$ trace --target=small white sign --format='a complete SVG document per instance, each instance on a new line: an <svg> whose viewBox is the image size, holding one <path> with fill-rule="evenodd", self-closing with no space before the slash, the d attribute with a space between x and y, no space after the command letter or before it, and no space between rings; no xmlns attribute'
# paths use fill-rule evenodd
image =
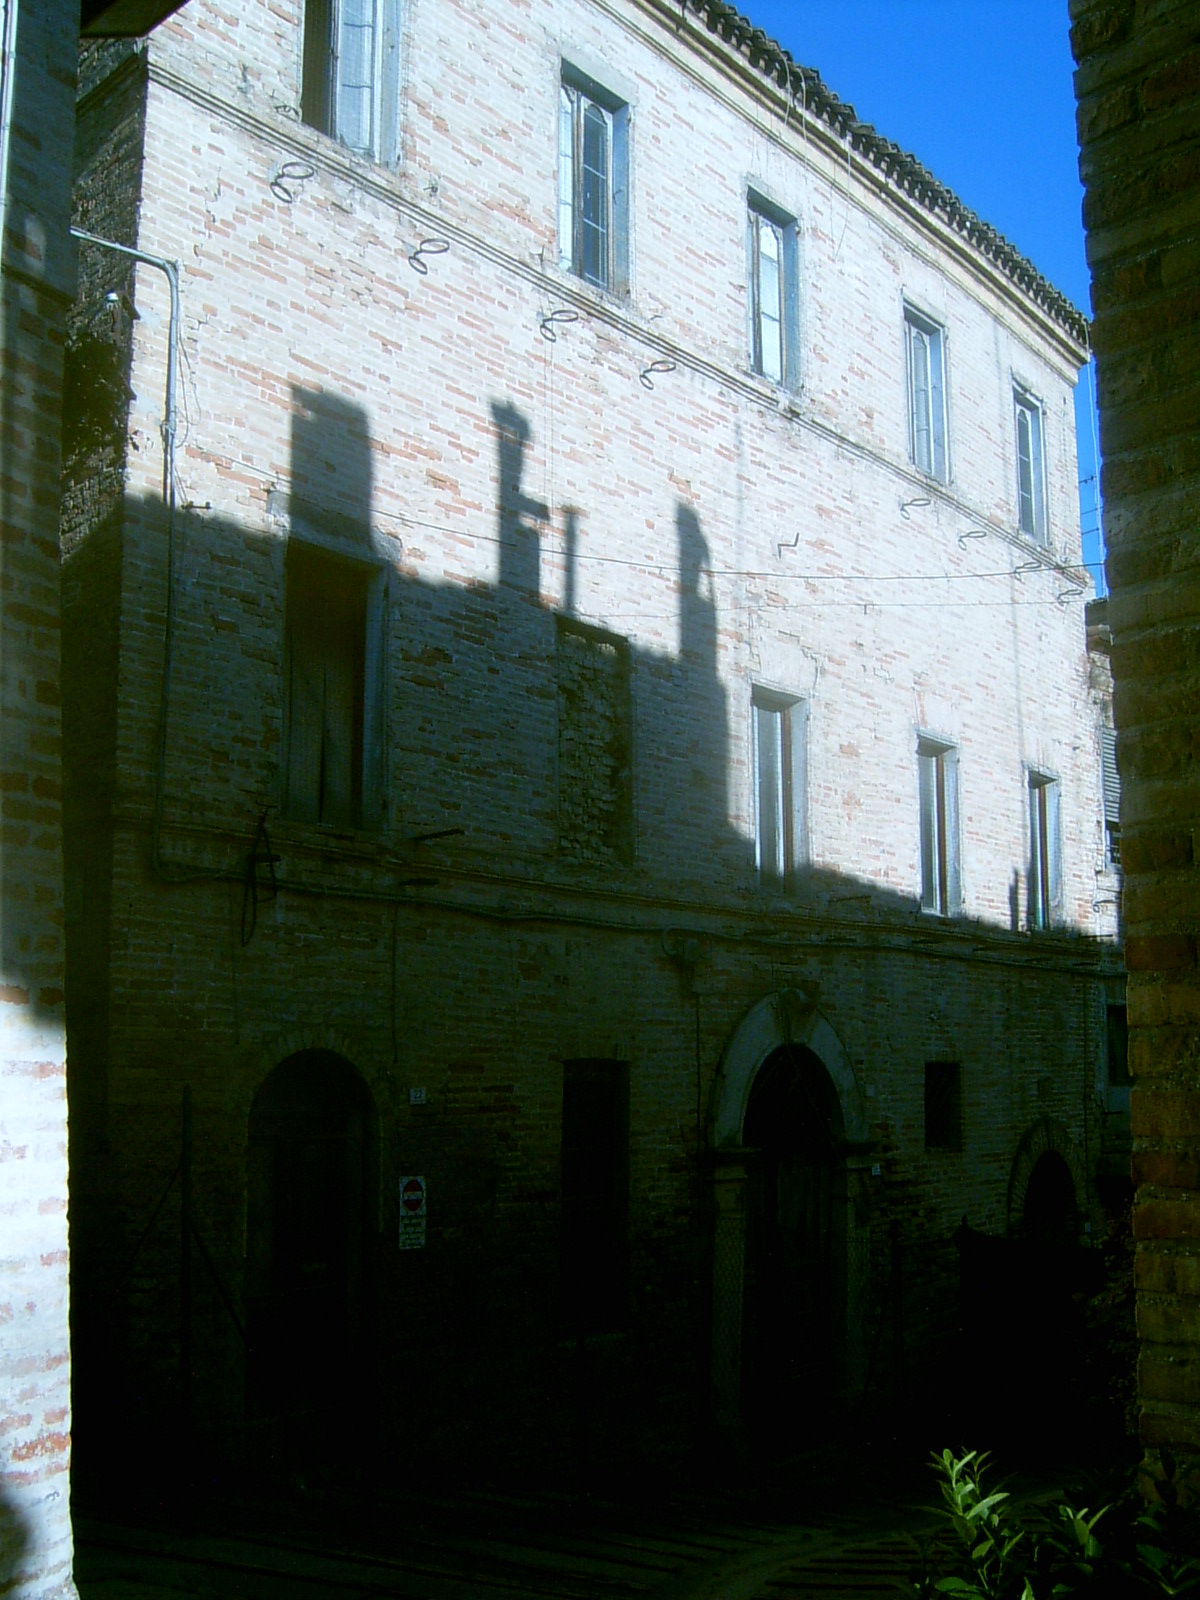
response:
<svg viewBox="0 0 1200 1600"><path fill-rule="evenodd" d="M426 1102L426 1091L424 1087L410 1087L408 1096L410 1105L424 1105Z"/></svg>
<svg viewBox="0 0 1200 1600"><path fill-rule="evenodd" d="M427 1194L424 1177L403 1175L399 1180L399 1195L400 1205L398 1246L401 1250L418 1249L425 1247L426 1237Z"/></svg>

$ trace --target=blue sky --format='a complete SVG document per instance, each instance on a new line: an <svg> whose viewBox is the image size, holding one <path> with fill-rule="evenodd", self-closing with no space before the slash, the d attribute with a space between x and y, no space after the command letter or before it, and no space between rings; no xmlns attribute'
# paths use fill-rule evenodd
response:
<svg viewBox="0 0 1200 1600"><path fill-rule="evenodd" d="M916 156L972 208L1020 249L1047 279L1090 316L1089 281L1082 224L1067 0L739 0L739 9L805 64L816 69L834 92L853 104L859 116ZM1085 560L1094 565L1098 556L1091 389L1086 369L1080 376L1076 408L1081 480L1081 499Z"/></svg>

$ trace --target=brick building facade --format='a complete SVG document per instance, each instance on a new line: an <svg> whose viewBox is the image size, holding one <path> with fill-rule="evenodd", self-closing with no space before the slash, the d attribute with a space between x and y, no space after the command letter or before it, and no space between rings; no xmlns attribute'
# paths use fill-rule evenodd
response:
<svg viewBox="0 0 1200 1600"><path fill-rule="evenodd" d="M1103 711L1087 655L1072 400L1086 324L1002 239L724 5L432 3L361 8L193 2L144 46L94 49L80 71L78 223L144 258L82 247L63 550L70 1057L81 1429L187 1430L254 1458L304 1436L417 1441L430 1462L475 1450L554 1459L581 1437L628 1460L694 1439L714 1421L766 1449L811 1437L818 1394L842 1406L941 1364L954 1329L955 1228L1075 1236L1096 1210L1110 1003L1120 1001L1101 789Z"/></svg>
<svg viewBox="0 0 1200 1600"><path fill-rule="evenodd" d="M1200 499L1198 313L1200 282L1200 183L1195 154L1200 126L1200 8L1191 0L1154 6L1074 1L1071 12L1098 374L1115 715L1121 775L1134 1176L1141 1435L1151 1454L1168 1445L1194 1469L1200 1446L1197 1336L1200 1331L1200 1259L1198 1253L1197 949L1195 731L1198 576L1197 507Z"/></svg>

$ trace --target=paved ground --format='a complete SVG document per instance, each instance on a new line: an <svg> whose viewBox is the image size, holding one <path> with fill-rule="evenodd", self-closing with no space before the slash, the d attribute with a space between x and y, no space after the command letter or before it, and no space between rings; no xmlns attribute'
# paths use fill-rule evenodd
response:
<svg viewBox="0 0 1200 1600"><path fill-rule="evenodd" d="M811 1503L781 1517L778 1496L771 1517L715 1494L675 1497L652 1508L629 1501L487 1494L407 1495L394 1510L380 1504L349 1511L275 1506L268 1514L210 1507L189 1529L177 1516L153 1519L76 1514L77 1582L82 1600L162 1600L183 1595L215 1600L347 1600L369 1596L416 1600L766 1600L824 1596L860 1600L901 1593L912 1554L901 1533L928 1527L929 1482L918 1476L910 1504L894 1487L846 1511Z"/></svg>

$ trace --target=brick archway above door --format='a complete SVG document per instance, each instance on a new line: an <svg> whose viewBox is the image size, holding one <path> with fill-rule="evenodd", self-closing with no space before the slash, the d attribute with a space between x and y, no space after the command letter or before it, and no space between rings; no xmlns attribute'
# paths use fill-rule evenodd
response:
<svg viewBox="0 0 1200 1600"><path fill-rule="evenodd" d="M764 997L746 1013L728 1042L714 1084L710 1117L710 1146L715 1150L740 1148L745 1116L753 1083L761 1066L775 1050L787 1045L804 1046L819 1058L826 1070L838 1095L846 1144L866 1144L869 1131L859 1086L847 1052L833 1027L818 1009L815 994L787 988Z"/></svg>

